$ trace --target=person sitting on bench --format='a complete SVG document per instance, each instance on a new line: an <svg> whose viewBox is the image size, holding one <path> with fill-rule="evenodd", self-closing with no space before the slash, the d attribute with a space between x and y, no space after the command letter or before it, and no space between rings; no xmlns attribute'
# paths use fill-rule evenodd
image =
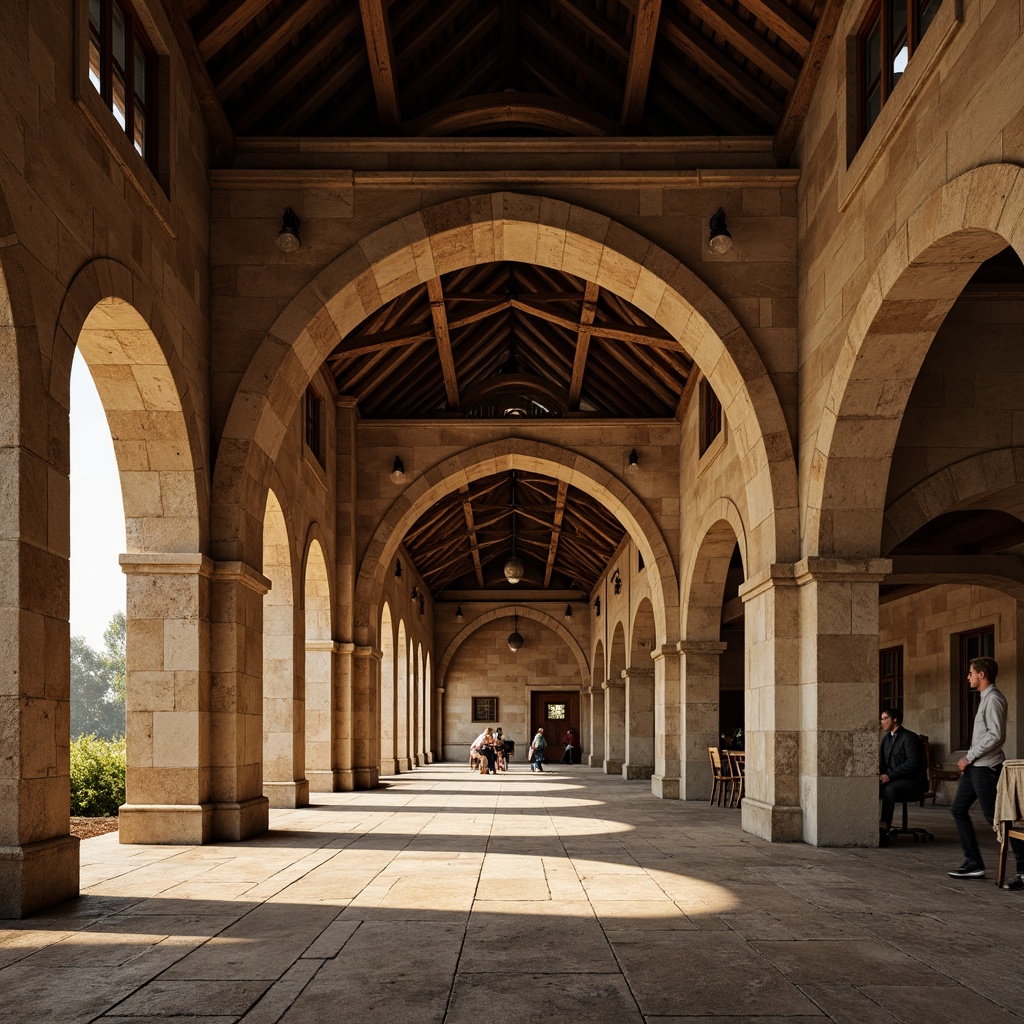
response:
<svg viewBox="0 0 1024 1024"><path fill-rule="evenodd" d="M471 747L471 752L484 757L487 762L487 770L491 775L496 773L495 764L496 766L495 738L492 728L488 726L482 734L475 739Z"/></svg>
<svg viewBox="0 0 1024 1024"><path fill-rule="evenodd" d="M886 731L880 746L879 757L879 788L881 803L879 830L879 845L887 846L896 802L919 800L928 788L927 768L918 735L902 727L902 714L897 708L887 708L881 712L881 726Z"/></svg>

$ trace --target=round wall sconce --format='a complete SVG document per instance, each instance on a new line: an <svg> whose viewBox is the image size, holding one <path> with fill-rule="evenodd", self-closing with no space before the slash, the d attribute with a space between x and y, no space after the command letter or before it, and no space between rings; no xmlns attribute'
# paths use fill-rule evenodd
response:
<svg viewBox="0 0 1024 1024"><path fill-rule="evenodd" d="M390 481L395 484L400 484L404 481L405 477L404 463L400 456L396 455L394 458L392 469L390 473Z"/></svg>
<svg viewBox="0 0 1024 1024"><path fill-rule="evenodd" d="M300 220L291 207L286 207L283 212L282 219L282 224L275 241L277 248L286 254L291 253L299 249L301 244L300 233Z"/></svg>
<svg viewBox="0 0 1024 1024"><path fill-rule="evenodd" d="M455 621L458 623L462 623L464 620L463 612L460 604L456 609Z"/></svg>
<svg viewBox="0 0 1024 1024"><path fill-rule="evenodd" d="M637 470L639 466L639 457L636 448L633 448L630 452L628 457L627 468L628 471L632 472Z"/></svg>
<svg viewBox="0 0 1024 1024"><path fill-rule="evenodd" d="M731 250L733 243L732 237L727 227L725 210L721 206L709 220L709 250L716 255L724 255Z"/></svg>
<svg viewBox="0 0 1024 1024"><path fill-rule="evenodd" d="M616 569L612 579L615 596L621 594L622 586L622 579L619 570Z"/></svg>
<svg viewBox="0 0 1024 1024"><path fill-rule="evenodd" d="M573 613L572 608L570 604L567 604L563 613L566 620L571 620Z"/></svg>

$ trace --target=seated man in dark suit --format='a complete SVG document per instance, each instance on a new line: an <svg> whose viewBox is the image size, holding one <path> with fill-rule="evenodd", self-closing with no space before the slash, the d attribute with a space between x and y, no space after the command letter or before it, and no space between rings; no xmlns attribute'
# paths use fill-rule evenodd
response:
<svg viewBox="0 0 1024 1024"><path fill-rule="evenodd" d="M919 737L902 726L902 716L898 709L888 708L881 713L881 725L886 731L880 746L879 759L879 785L881 801L880 830L880 844L886 846L896 803L904 801L917 800L928 790L927 768Z"/></svg>

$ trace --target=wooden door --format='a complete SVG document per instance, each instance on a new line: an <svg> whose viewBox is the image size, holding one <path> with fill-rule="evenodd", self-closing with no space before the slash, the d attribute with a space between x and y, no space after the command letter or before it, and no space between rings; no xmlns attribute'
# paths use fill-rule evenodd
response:
<svg viewBox="0 0 1024 1024"><path fill-rule="evenodd" d="M546 750L546 762L559 763L565 750L561 740L567 729L572 727L577 737L577 747L576 760L579 761L579 745L581 732L579 691L533 691L531 699L531 727L527 747L541 725L544 729L544 734L547 741Z"/></svg>

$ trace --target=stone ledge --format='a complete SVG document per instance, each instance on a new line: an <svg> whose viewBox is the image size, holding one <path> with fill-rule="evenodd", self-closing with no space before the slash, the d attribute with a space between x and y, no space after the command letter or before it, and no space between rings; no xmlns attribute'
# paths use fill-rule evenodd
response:
<svg viewBox="0 0 1024 1024"><path fill-rule="evenodd" d="M188 805L124 804L119 810L119 840L120 844L159 845L201 845L210 841L213 835L213 804Z"/></svg>

